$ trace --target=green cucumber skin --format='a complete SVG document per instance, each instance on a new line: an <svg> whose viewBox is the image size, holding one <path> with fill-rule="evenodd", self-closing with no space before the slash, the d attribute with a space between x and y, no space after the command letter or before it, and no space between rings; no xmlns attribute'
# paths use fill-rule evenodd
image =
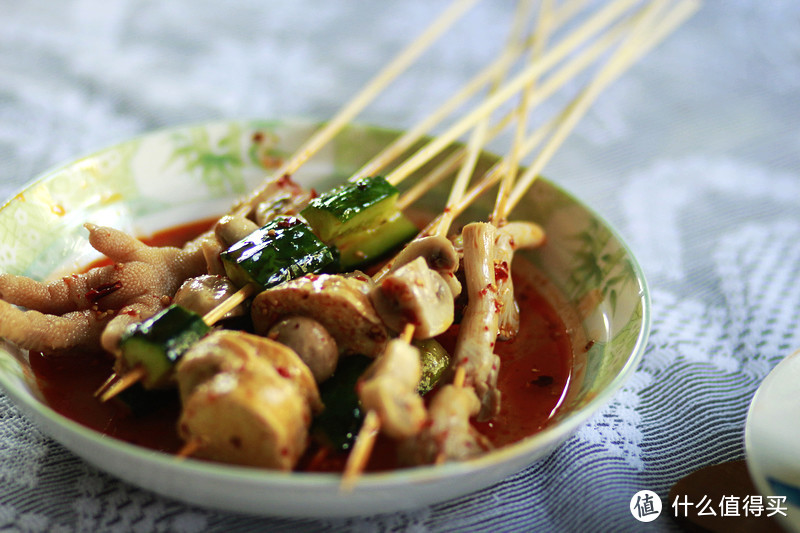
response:
<svg viewBox="0 0 800 533"><path fill-rule="evenodd" d="M340 268L344 271L353 270L382 258L410 240L418 233L419 229L401 212L397 211L394 216L377 226L351 232L334 239L332 243L339 251L339 258Z"/></svg>
<svg viewBox="0 0 800 533"><path fill-rule="evenodd" d="M381 176L366 178L340 186L312 200L301 214L325 243L341 234L346 233L362 226L369 225L385 220L393 212L399 191Z"/></svg>
<svg viewBox="0 0 800 533"><path fill-rule="evenodd" d="M141 383L137 383L132 386L124 390L114 397L113 400L129 411L132 416L137 417L143 417L159 411L163 408L174 405L179 401L178 390L174 388L146 389Z"/></svg>
<svg viewBox="0 0 800 533"><path fill-rule="evenodd" d="M295 217L282 217L272 221L232 246L220 255L228 277L239 287L253 282L265 289L306 274L319 272L336 262L337 254L316 237L309 227Z"/></svg>
<svg viewBox="0 0 800 533"><path fill-rule="evenodd" d="M211 330L200 315L175 304L141 323L131 326L123 335L120 342L122 357L129 369L141 365L147 369L147 374L143 384L146 388L160 387L168 378L175 364L187 349L206 335Z"/></svg>
<svg viewBox="0 0 800 533"><path fill-rule="evenodd" d="M345 451L351 448L360 430L364 416L356 390L356 383L368 366L372 363L373 359L359 355L351 355L340 360L333 376L320 384L320 396L325 408L314 420L311 429L311 433L324 444L331 446L338 451Z"/></svg>

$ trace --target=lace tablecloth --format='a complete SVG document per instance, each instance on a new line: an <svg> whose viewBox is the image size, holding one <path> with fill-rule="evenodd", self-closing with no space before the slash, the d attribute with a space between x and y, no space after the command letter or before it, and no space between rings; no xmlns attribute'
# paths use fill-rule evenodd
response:
<svg viewBox="0 0 800 533"><path fill-rule="evenodd" d="M469 530L613 531L637 528L628 506L634 492L648 488L665 498L676 479L704 465L744 457L743 432L747 407L760 381L781 358L800 346L800 42L800 2L722 2L709 0L697 15L603 96L545 172L611 221L630 244L650 280L654 320L649 346L637 371L610 403L549 457L489 489L449 502L393 515L322 521L273 519L227 514L184 505L129 485L91 467L40 432L0 392L0 529L16 531L208 531ZM11 197L25 182L51 166L143 132L167 126L218 118L306 116L326 119L446 5L422 0L372 2L272 1L196 2L3 0L0 11L0 197ZM514 2L502 0L484 2L359 118L366 122L400 128L412 126L490 59L503 42ZM648 527L668 530L676 526L664 515Z"/></svg>

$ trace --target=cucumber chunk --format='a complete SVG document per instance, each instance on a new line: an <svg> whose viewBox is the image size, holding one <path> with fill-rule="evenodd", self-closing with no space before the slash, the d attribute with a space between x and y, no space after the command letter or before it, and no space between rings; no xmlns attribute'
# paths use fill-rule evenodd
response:
<svg viewBox="0 0 800 533"><path fill-rule="evenodd" d="M392 216L396 211L395 206L399 191L381 176L364 178L336 188L312 200L306 208L302 210L301 214L322 240L328 242L340 235L365 226L374 226Z"/></svg>
<svg viewBox="0 0 800 533"><path fill-rule="evenodd" d="M306 274L319 272L336 261L337 257L336 253L317 238L308 226L295 217L278 217L220 254L227 276L238 286L254 283L265 289Z"/></svg>
<svg viewBox="0 0 800 533"><path fill-rule="evenodd" d="M356 390L356 383L368 366L372 363L373 359L359 355L353 355L341 359L338 364L334 375L320 385L320 396L325 408L312 422L311 433L321 442L339 451L346 451L351 448L360 430L364 416Z"/></svg>
<svg viewBox="0 0 800 533"><path fill-rule="evenodd" d="M178 305L173 305L141 323L133 325L126 330L120 341L121 357L128 369L143 366L146 370L146 376L142 383L147 389L165 385L169 378L174 365L187 349L210 331L200 315Z"/></svg>
<svg viewBox="0 0 800 533"><path fill-rule="evenodd" d="M379 225L358 230L342 235L335 239L333 243L339 251L340 269L345 270L351 270L381 258L411 239L418 233L419 229L400 211L396 211L394 215Z"/></svg>
<svg viewBox="0 0 800 533"><path fill-rule="evenodd" d="M421 340L414 340L413 345L419 349L422 369L422 375L418 389L419 395L424 395L434 388L446 371L450 364L450 356L446 350L439 342L432 338Z"/></svg>
<svg viewBox="0 0 800 533"><path fill-rule="evenodd" d="M132 386L124 390L115 396L112 400L132 417L143 417L160 411L164 409L173 409L179 402L178 390L176 388L146 389L141 383L137 383Z"/></svg>

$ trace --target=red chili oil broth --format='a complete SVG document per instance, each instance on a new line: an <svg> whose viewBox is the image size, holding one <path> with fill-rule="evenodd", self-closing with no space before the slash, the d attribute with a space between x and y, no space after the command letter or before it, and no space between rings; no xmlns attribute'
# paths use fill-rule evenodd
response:
<svg viewBox="0 0 800 533"><path fill-rule="evenodd" d="M497 447L515 442L533 434L545 427L560 405L566 393L572 366L571 341L564 322L546 298L540 294L528 276L521 275L514 269L515 295L520 307L520 334L512 341L498 341L495 350L502 362L497 384L502 392L501 412L490 422L474 423L475 427ZM176 398L155 411L143 416L134 416L124 407L115 402L101 403L93 394L113 371L110 358L95 354L48 355L31 352L29 361L47 403L60 414L102 433L141 446L170 453L176 453L183 445L176 428L181 408ZM167 229L141 240L151 246L179 246L209 228L214 220L204 220ZM297 468L310 471L338 471L343 468L346 456L326 453L312 446ZM366 470L375 471L396 468L394 442L380 436ZM452 354L458 329L457 324L437 339ZM109 263L103 259L90 264L87 269Z"/></svg>

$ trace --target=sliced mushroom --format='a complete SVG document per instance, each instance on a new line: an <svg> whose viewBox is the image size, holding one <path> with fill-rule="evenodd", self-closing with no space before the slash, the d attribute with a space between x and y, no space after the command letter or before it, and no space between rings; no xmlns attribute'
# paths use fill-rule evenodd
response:
<svg viewBox="0 0 800 533"><path fill-rule="evenodd" d="M423 237L409 242L397 255L392 264L392 268L398 268L414 260L419 257L423 257L431 269L438 271L456 271L459 265L459 257L452 244L447 238L436 235Z"/></svg>
<svg viewBox="0 0 800 533"><path fill-rule="evenodd" d="M507 223L498 229L498 233L508 235L511 241L511 245L514 250L538 247L544 243L546 238L544 230L537 224L527 221L516 221Z"/></svg>
<svg viewBox="0 0 800 533"><path fill-rule="evenodd" d="M335 340L321 324L315 320L305 317L295 316L280 320L270 328L267 337L291 348L309 368L318 384L324 381L334 373L338 359L338 350Z"/></svg>
<svg viewBox="0 0 800 533"><path fill-rule="evenodd" d="M461 286L455 274L459 266L459 255L450 240L442 236L434 235L416 239L407 244L392 261L392 270L398 269L419 257L424 258L430 268L440 274L446 281L454 297L458 296L461 291Z"/></svg>
<svg viewBox="0 0 800 533"><path fill-rule="evenodd" d="M251 220L243 216L233 214L229 214L220 218L214 227L214 233L216 237L225 248L229 247L248 236L259 228L257 224Z"/></svg>
<svg viewBox="0 0 800 533"><path fill-rule="evenodd" d="M377 312L388 327L396 331L401 331L407 323L415 326L414 339L426 339L440 334L447 330L453 322L454 314L454 300L453 295L444 279L435 271L429 268L423 256L418 258L387 274L369 294Z"/></svg>
<svg viewBox="0 0 800 533"><path fill-rule="evenodd" d="M237 290L237 288L227 277L220 275L203 275L186 280L177 291L173 299L174 303L178 304L199 314L204 315L232 296ZM240 305L228 312L223 318L230 318L244 315L245 311L244 307Z"/></svg>
<svg viewBox="0 0 800 533"><path fill-rule="evenodd" d="M284 318L292 316L303 316L311 318L322 324L335 340L341 355L350 354L360 354L376 358L383 350L389 337L386 329L367 296L359 287L366 281L334 275L310 275L286 282L262 292L254 298L251 308L251 313L256 333L266 336L274 324Z"/></svg>
<svg viewBox="0 0 800 533"><path fill-rule="evenodd" d="M397 339L390 341L384 353L374 361L361 377L357 386L358 395L365 411L376 411L381 421L381 431L395 439L412 437L421 430L427 417L423 401L417 392L421 374L420 356L418 350L404 341Z"/></svg>

